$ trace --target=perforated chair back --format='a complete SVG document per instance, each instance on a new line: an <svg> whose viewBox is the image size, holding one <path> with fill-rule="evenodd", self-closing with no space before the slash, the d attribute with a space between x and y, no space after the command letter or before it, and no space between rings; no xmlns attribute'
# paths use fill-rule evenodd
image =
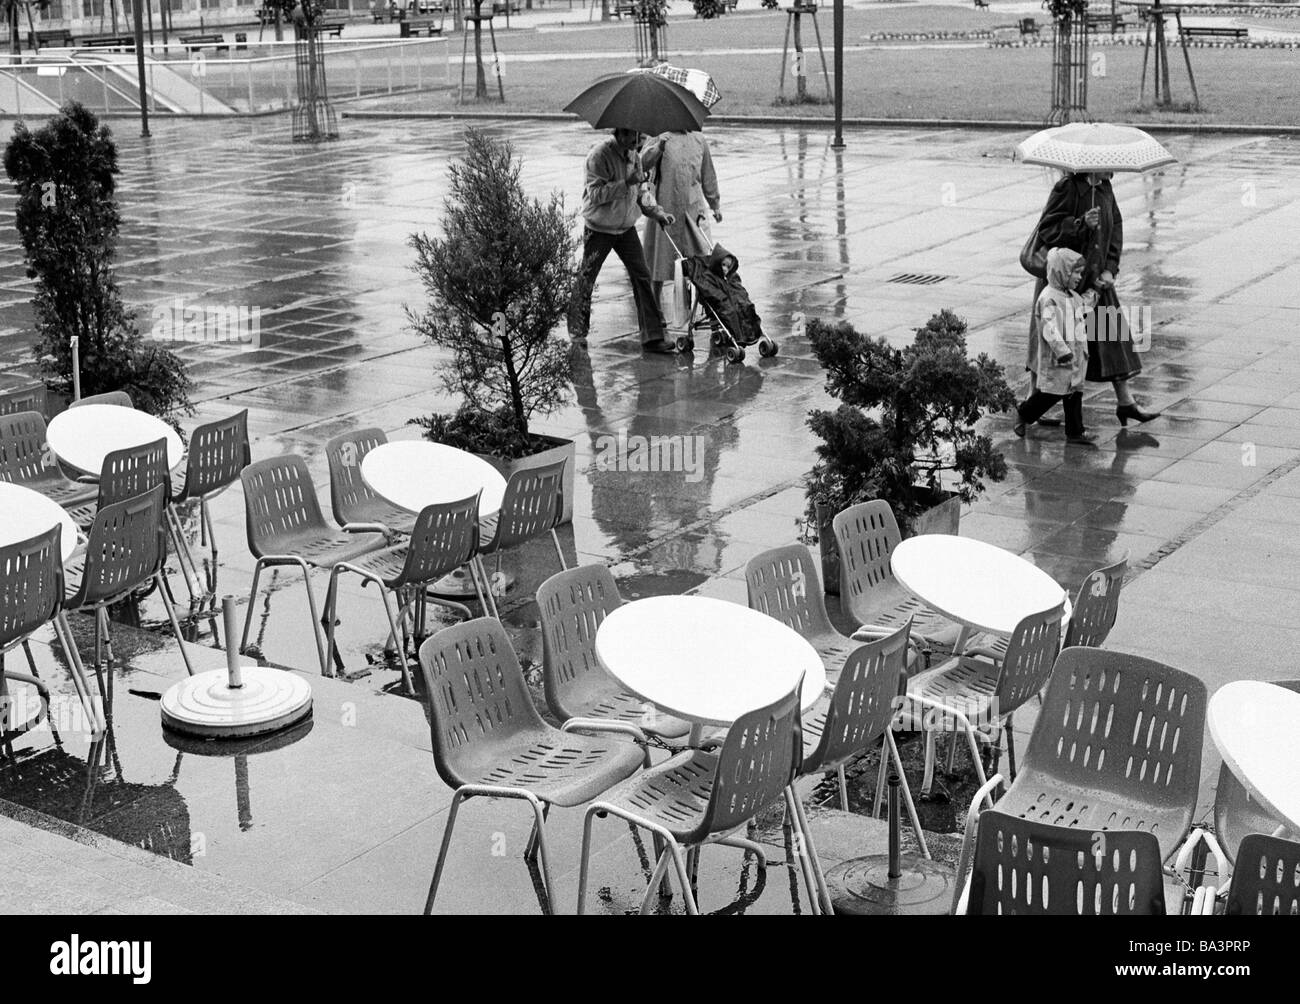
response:
<svg viewBox="0 0 1300 1004"><path fill-rule="evenodd" d="M159 571L165 558L165 531L163 520L165 501L165 486L158 484L145 494L100 508L89 531L84 567L76 596L68 601L68 608L78 608L114 600L144 584Z"/></svg>
<svg viewBox="0 0 1300 1004"><path fill-rule="evenodd" d="M1017 625L1010 639L1002 664L994 694L997 715L1009 715L1046 686L1053 673L1053 668L1060 650L1061 622L1064 615L1064 600L1055 607L1023 618Z"/></svg>
<svg viewBox="0 0 1300 1004"><path fill-rule="evenodd" d="M563 513L563 477L566 460L528 470L516 471L508 480L499 514L496 533L483 547L483 553L491 553L511 547L551 530L559 524Z"/></svg>
<svg viewBox="0 0 1300 1004"><path fill-rule="evenodd" d="M245 496L246 529L249 549L255 558L292 552L292 539L305 533L333 533L326 522L305 461L299 456L291 454L251 463L239 473Z"/></svg>
<svg viewBox="0 0 1300 1004"><path fill-rule="evenodd" d="M802 760L802 740L800 706L801 679L790 693L765 707L744 714L729 727L718 757L708 803L699 828L690 843L710 833L724 833L741 825L769 805L783 797L784 789L795 779Z"/></svg>
<svg viewBox="0 0 1300 1004"><path fill-rule="evenodd" d="M342 434L329 440L325 449L330 475L331 501L334 518L340 525L369 522L370 518L365 507L384 502L365 482L361 475L361 463L364 457L377 446L389 442L381 428L365 428Z"/></svg>
<svg viewBox="0 0 1300 1004"><path fill-rule="evenodd" d="M59 612L64 594L64 582L61 558L61 526L57 524L49 530L22 541L0 547L0 651L46 624Z"/></svg>
<svg viewBox="0 0 1300 1004"><path fill-rule="evenodd" d="M161 438L151 443L112 452L106 455L100 473L98 504L100 508L140 496L159 485L163 486L165 502L170 500L171 483L166 444L166 440Z"/></svg>
<svg viewBox="0 0 1300 1004"><path fill-rule="evenodd" d="M543 686L548 707L561 721L580 716L591 703L592 695L611 679L596 658L594 644L597 630L609 614L623 603L613 576L608 567L602 564L593 564L566 570L550 577L538 587L536 597L540 613L543 647Z"/></svg>
<svg viewBox="0 0 1300 1004"><path fill-rule="evenodd" d="M468 783L494 783L492 768L498 761L497 751L521 734L546 729L534 707L517 658L502 624L494 618L477 618L444 628L429 638L419 649L419 659L429 699L431 734L435 764L440 777L454 789ZM503 779L517 775L508 768L500 773Z"/></svg>
<svg viewBox="0 0 1300 1004"><path fill-rule="evenodd" d="M1243 838L1227 896L1225 911L1227 915L1300 915L1300 843L1260 833L1252 833Z"/></svg>
<svg viewBox="0 0 1300 1004"><path fill-rule="evenodd" d="M801 635L807 637L835 632L826 611L820 579L808 548L801 544L792 544L764 551L747 562L745 575L749 607L776 619Z"/></svg>
<svg viewBox="0 0 1300 1004"><path fill-rule="evenodd" d="M251 451L247 428L248 411L245 409L226 418L199 426L191 433L184 486L176 501L205 498L225 489L238 480L240 472L251 462Z"/></svg>
<svg viewBox="0 0 1300 1004"><path fill-rule="evenodd" d="M31 384L0 391L0 416L24 412L35 412L44 416L48 406L46 389L43 383Z"/></svg>
<svg viewBox="0 0 1300 1004"><path fill-rule="evenodd" d="M1117 619L1120 595L1127 569L1127 555L1114 564L1095 570L1088 575L1079 589L1066 632L1064 646L1101 647Z"/></svg>
<svg viewBox="0 0 1300 1004"><path fill-rule="evenodd" d="M968 915L1163 915L1165 908L1160 846L1154 836L1147 832L1108 830L1103 833L1049 825L990 809L981 813L967 908Z"/></svg>
<svg viewBox="0 0 1300 1004"><path fill-rule="evenodd" d="M431 582L464 566L477 552L478 546L480 493L449 503L431 505L419 512L407 545L405 562L399 578L389 584L394 588Z"/></svg>
<svg viewBox="0 0 1300 1004"><path fill-rule="evenodd" d="M135 407L128 392L121 390L116 390L86 397L71 402L69 408L93 404L106 405L112 405L130 408Z"/></svg>
<svg viewBox="0 0 1300 1004"><path fill-rule="evenodd" d="M1281 823L1252 797L1232 770L1222 763L1215 789L1214 818L1214 832L1218 843L1230 861L1236 860L1239 846L1247 835L1254 833L1272 833ZM1287 681L1272 681L1277 686L1300 694L1300 680Z"/></svg>
<svg viewBox="0 0 1300 1004"><path fill-rule="evenodd" d="M1103 649L1075 647L1063 650L1057 661L1013 791L1027 775L1048 775L1041 787L1048 791L1056 781L1076 792L1092 790L1093 795L1058 799L1035 810L1035 816L1049 822L1103 829L1141 829L1155 832L1168 849L1183 838L1191 824L1198 792L1207 699L1205 684L1192 675L1145 658ZM1095 813L1097 805L1109 807L1100 819Z"/></svg>
<svg viewBox="0 0 1300 1004"><path fill-rule="evenodd" d="M805 774L832 770L846 763L879 740L895 715L901 686L905 676L910 629L910 622L889 635L861 646L850 653L838 678L827 710L825 723L817 748L802 761L801 772Z"/></svg>
<svg viewBox="0 0 1300 1004"><path fill-rule="evenodd" d="M30 484L57 472L57 468L52 466L53 458L46 439L46 423L43 415L34 410L0 415L0 480L20 484Z"/></svg>
<svg viewBox="0 0 1300 1004"><path fill-rule="evenodd" d="M869 623L873 615L871 596L894 581L890 560L893 550L901 541L901 532L890 505L885 500L873 500L848 507L833 518L832 527L840 560L840 599L857 623Z"/></svg>

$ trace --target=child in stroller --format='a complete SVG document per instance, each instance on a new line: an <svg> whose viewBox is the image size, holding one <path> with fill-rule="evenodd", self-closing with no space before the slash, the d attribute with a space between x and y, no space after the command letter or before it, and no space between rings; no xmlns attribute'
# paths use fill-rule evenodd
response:
<svg viewBox="0 0 1300 1004"><path fill-rule="evenodd" d="M693 347L693 332L704 327L710 328L713 347L724 351L729 362L739 362L744 359L745 347L758 343L760 355L767 357L776 356L778 349L777 343L763 332L759 316L738 274L738 258L720 244L715 244L709 254L679 258L683 274L695 293L694 306L685 338L679 340L679 348L686 351Z"/></svg>

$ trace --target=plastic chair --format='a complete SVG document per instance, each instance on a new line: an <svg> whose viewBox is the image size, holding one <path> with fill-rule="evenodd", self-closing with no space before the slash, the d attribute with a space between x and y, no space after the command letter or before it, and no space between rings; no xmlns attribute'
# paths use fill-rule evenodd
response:
<svg viewBox="0 0 1300 1004"><path fill-rule="evenodd" d="M414 522L412 514L389 503L373 491L361 477L361 463L364 457L377 446L388 443L385 433L380 428L365 428L337 436L328 441L325 450L330 473L331 502L334 518L341 525L355 525L390 533L398 532L409 533Z"/></svg>
<svg viewBox="0 0 1300 1004"><path fill-rule="evenodd" d="M319 627L320 620L310 580L310 568L332 569L337 563L354 559L385 546L387 538L377 533L348 534L336 530L326 523L305 461L297 455L286 455L249 464L239 473L245 496L246 529L249 548L256 560L240 647L241 653L246 649L260 575L264 568L291 565L302 569L309 603L313 632L322 673L331 676ZM326 596L326 608L333 609L333 596Z"/></svg>
<svg viewBox="0 0 1300 1004"><path fill-rule="evenodd" d="M882 499L851 505L833 518L832 528L840 560L840 597L848 612L861 626L852 637L863 640L888 634L910 619L912 623L912 637L922 643L928 668L930 653L937 649L951 652L962 629L916 599L895 579L890 562L893 551L901 541L901 532L889 503Z"/></svg>
<svg viewBox="0 0 1300 1004"><path fill-rule="evenodd" d="M799 699L802 679L791 693L764 707L741 716L729 728L719 750L688 749L635 778L588 808L585 816L577 913L585 913L593 818L610 814L651 832L663 844L640 911L647 915L670 865L675 869L688 915L699 912L684 852L697 851L707 844L721 844L754 853L761 868L767 865L761 846L735 834L765 808L784 797L789 820L802 819L792 785L802 760ZM814 914L820 912L818 889L809 881L805 866L804 875Z"/></svg>
<svg viewBox="0 0 1300 1004"><path fill-rule="evenodd" d="M882 762L886 751L895 765L909 818L925 858L930 855L891 728L897 714L897 699L905 679L910 625L906 623L885 637L861 645L849 655L832 693L802 717L803 754L799 777L836 771L839 782L841 810L849 811L844 766L882 741ZM815 883L825 914L834 912L822 867L810 840L808 823L801 803L796 798L797 822L812 853L800 856L800 864L813 870L810 884Z"/></svg>
<svg viewBox="0 0 1300 1004"><path fill-rule="evenodd" d="M638 697L626 691L598 662L594 649L595 635L607 615L624 604L608 566L593 564L559 572L539 585L536 596L540 614L543 648L543 682L546 701L551 713L568 728L581 728L588 719L600 724L611 720L629 724L642 733L675 740L689 735L690 724L671 716L657 713Z"/></svg>
<svg viewBox="0 0 1300 1004"><path fill-rule="evenodd" d="M1035 916L1162 915L1166 912L1159 843L1151 833L1127 830L1108 830L1104 833L1047 824L992 809L980 814L965 909L967 915L1028 915ZM960 895L966 860L970 859L969 839L963 845L957 890ZM960 912L960 901L954 904L954 912Z"/></svg>
<svg viewBox="0 0 1300 1004"><path fill-rule="evenodd" d="M337 614L337 580L344 571L360 575L364 583L373 582L378 585L392 637L398 648L404 686L408 693L414 693L406 658L408 637L405 612L408 602L412 608L412 634L418 635L423 626L423 605L426 601L425 588L434 581L470 562L477 551L479 494L455 502L428 506L418 515L409 541L350 560L337 562L332 568L328 595L334 599L325 613L327 664L337 656L334 642ZM455 610L466 620L472 618L468 607L448 600L433 598L435 602ZM388 594L397 593L402 616L395 618Z"/></svg>
<svg viewBox="0 0 1300 1004"><path fill-rule="evenodd" d="M1241 842L1237 863L1227 895L1225 910L1226 915L1300 915L1300 843L1260 833L1248 834Z"/></svg>
<svg viewBox="0 0 1300 1004"><path fill-rule="evenodd" d="M139 496L102 507L96 515L90 529L84 557L68 568L68 586L72 593L63 606L65 610L93 612L96 620L94 669L99 680L101 695L110 700L113 658L108 607L120 602L151 581L157 584L187 670L193 676L193 670L174 607L162 580L166 551L166 531L164 525L165 485L160 484ZM110 690L104 689L101 665L107 666Z"/></svg>
<svg viewBox="0 0 1300 1004"><path fill-rule="evenodd" d="M35 490L63 507L76 506L96 498L98 490L95 485L71 480L63 474L48 445L45 418L35 410L11 414L0 415L0 479Z"/></svg>
<svg viewBox="0 0 1300 1004"><path fill-rule="evenodd" d="M857 643L834 628L826 611L820 578L808 547L801 544L792 544L767 550L749 560L745 572L748 606L779 621L806 639L820 655L826 665L829 683L833 683L837 672Z"/></svg>
<svg viewBox="0 0 1300 1004"><path fill-rule="evenodd" d="M1092 831L1143 830L1154 834L1160 845L1162 860L1168 860L1179 848L1190 829L1197 801L1207 698L1205 685L1194 676L1145 658L1102 649L1076 647L1065 649L1058 659L1021 770L997 807L1002 811L1038 821Z"/></svg>
<svg viewBox="0 0 1300 1004"><path fill-rule="evenodd" d="M30 634L59 616L63 595L63 574L61 562L61 525L56 525L44 533L0 548L0 642L0 740L12 758L12 739L26 733L49 717L49 690L40 679L29 642ZM34 715L16 724L11 719L13 708L7 683L11 680L24 683L35 689L40 700ZM19 646L23 648L31 673L27 674L4 668L4 654Z"/></svg>
<svg viewBox="0 0 1300 1004"><path fill-rule="evenodd" d="M0 416L26 412L35 412L44 417L48 406L45 384L37 382L0 391Z"/></svg>
<svg viewBox="0 0 1300 1004"><path fill-rule="evenodd" d="M922 728L927 734L926 768L922 791L929 792L933 774L933 722L936 716L944 727L951 720L965 735L981 785L987 780L979 751L977 732L998 739L999 759L1001 734L1007 735L1011 773L1015 777L1013 713L1048 683L1059 650L1060 628L1065 600L1055 606L1023 618L1012 633L1005 659L999 662L972 655L957 656L912 678L908 683L906 716L915 728ZM950 765L957 744L954 736Z"/></svg>
<svg viewBox="0 0 1300 1004"><path fill-rule="evenodd" d="M133 402L128 392L121 390L117 390L80 398L69 403L70 408L93 404L106 405L111 405L130 408L134 408Z"/></svg>
<svg viewBox="0 0 1300 1004"><path fill-rule="evenodd" d="M251 462L251 451L247 428L248 413L245 409L226 418L198 426L191 433L185 468L171 479L172 498L168 511L173 541L191 599L191 608L210 603L214 612L217 584L218 550L209 509L209 501L226 490L238 480L240 472ZM201 578L196 559L186 538L178 509L181 504L198 502L200 546L210 545L211 563Z"/></svg>
<svg viewBox="0 0 1300 1004"><path fill-rule="evenodd" d="M1117 618L1119 601L1127 569L1127 552L1118 562L1090 572L1079 588L1065 633L1063 647L1102 647ZM999 660L1005 656L1007 639L982 636L970 644L965 651Z"/></svg>
<svg viewBox="0 0 1300 1004"><path fill-rule="evenodd" d="M542 879L550 906L554 907L554 888L550 874L545 822L550 806L573 807L586 803L636 772L642 761L641 749L632 744L558 730L546 724L534 708L523 674L504 628L497 619L483 617L451 626L428 638L420 648L419 659L429 699L433 755L439 777L455 789L425 907L425 915L432 911L462 801L477 796L526 800L533 810L534 826L524 856L534 862L540 853ZM612 722L605 725L607 732L630 734L627 728Z"/></svg>
<svg viewBox="0 0 1300 1004"><path fill-rule="evenodd" d="M68 516L83 529L89 526L99 509L140 496L157 486L163 486L165 504L170 504L171 482L165 438L153 442L108 453L104 459L99 478L96 504L68 507Z"/></svg>
<svg viewBox="0 0 1300 1004"><path fill-rule="evenodd" d="M563 475L566 461L560 461L553 464L517 471L508 480L500 510L495 520L486 520L483 527L491 533L486 540L480 540L479 555L475 560L480 574L487 585L487 595L492 616L500 618L487 570L481 560L485 556L501 552L549 531L562 569L567 566L555 528L560 522L563 512Z"/></svg>

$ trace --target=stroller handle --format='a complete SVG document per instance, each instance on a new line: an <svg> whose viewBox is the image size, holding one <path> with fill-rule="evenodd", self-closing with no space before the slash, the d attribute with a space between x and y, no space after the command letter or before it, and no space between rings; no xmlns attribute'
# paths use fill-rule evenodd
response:
<svg viewBox="0 0 1300 1004"><path fill-rule="evenodd" d="M707 246L706 253L711 254L714 248L714 242L706 239L701 229L706 219L705 214L701 211L693 221L688 216L685 220L687 229L691 237L701 246ZM673 250L677 259L684 259L682 252L674 240L667 225L657 221L663 230L664 234Z"/></svg>

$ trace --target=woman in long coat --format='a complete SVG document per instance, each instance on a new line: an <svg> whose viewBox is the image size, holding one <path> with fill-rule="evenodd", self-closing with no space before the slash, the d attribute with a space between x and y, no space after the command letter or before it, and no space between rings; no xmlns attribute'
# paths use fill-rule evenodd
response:
<svg viewBox="0 0 1300 1004"><path fill-rule="evenodd" d="M667 230L684 256L710 253L711 244L707 223L698 231L692 228L698 217L711 215L714 221L721 222L720 201L717 179L708 143L701 132L664 133L648 143L642 154L643 168L657 171L656 199L663 210L674 217L674 223ZM643 238L644 255L658 296L664 283L673 281L675 253L658 225L652 222L646 225Z"/></svg>
<svg viewBox="0 0 1300 1004"><path fill-rule="evenodd" d="M1113 192L1109 172L1067 174L1059 180L1050 193L1039 224L1039 243L1048 248L1065 247L1084 255L1088 266L1081 288L1095 288L1099 298L1089 325L1090 344L1086 380L1093 382L1110 382L1115 390L1117 404L1116 415L1123 426L1130 420L1142 423L1160 416L1140 409L1127 382L1141 371L1141 359L1135 348L1113 284L1119 268L1123 242L1122 217ZM1027 369L1036 369L1034 356L1038 342L1032 320ZM1035 291L1035 304L1047 282L1039 278Z"/></svg>

